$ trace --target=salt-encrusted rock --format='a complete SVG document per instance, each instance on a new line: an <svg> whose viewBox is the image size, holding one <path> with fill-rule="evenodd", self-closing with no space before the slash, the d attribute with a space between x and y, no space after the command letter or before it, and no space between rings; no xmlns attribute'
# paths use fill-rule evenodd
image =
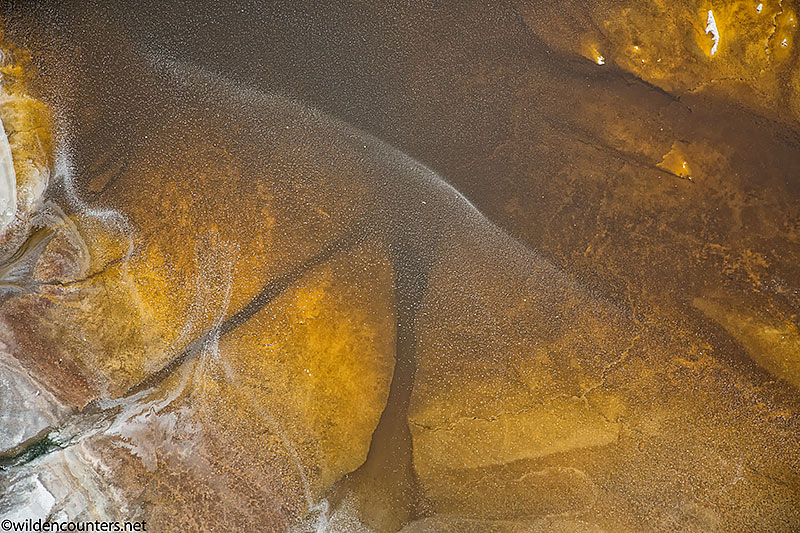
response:
<svg viewBox="0 0 800 533"><path fill-rule="evenodd" d="M0 428L0 457L13 455L51 429L58 426L67 416L68 410L38 383L33 380L28 373L10 354L0 348Z"/></svg>

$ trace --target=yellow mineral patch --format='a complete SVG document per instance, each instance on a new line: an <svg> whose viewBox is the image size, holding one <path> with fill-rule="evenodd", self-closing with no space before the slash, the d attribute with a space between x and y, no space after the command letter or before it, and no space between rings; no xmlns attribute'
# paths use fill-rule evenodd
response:
<svg viewBox="0 0 800 533"><path fill-rule="evenodd" d="M38 332L39 337L50 341L79 366L97 387L95 392L118 398L149 375L157 371L170 359L182 351L186 345L209 328L215 319L230 314L225 306L226 289L223 278L213 280L220 285L215 289L204 284L202 279L187 276L179 286L172 280L176 266L168 264L161 247L147 245L132 253L131 241L110 230L100 219L79 213L72 219L89 252L89 263L77 276L61 281L62 287L57 293L47 296L48 303L42 312L43 325ZM180 287L189 303L175 297L176 286ZM209 271L208 275L217 276L217 272Z"/></svg>
<svg viewBox="0 0 800 533"><path fill-rule="evenodd" d="M220 341L216 376L233 385L242 416L255 418L254 423L269 422L296 449L301 466L307 470L311 491L319 497L339 478L362 464L388 395L394 362L394 325L392 309L392 270L382 248L372 244L339 256L326 265L316 268L251 319ZM219 420L221 427L227 425L227 420Z"/></svg>
<svg viewBox="0 0 800 533"><path fill-rule="evenodd" d="M605 65L606 59L598 50L597 45L588 45L586 54L588 58L595 62L596 64L601 65Z"/></svg>
<svg viewBox="0 0 800 533"><path fill-rule="evenodd" d="M787 2L754 3L750 0L723 2L696 0L609 3L596 0L586 2L554 3L543 5L539 2L520 0L518 8L526 23L552 47L596 61L599 49L617 65L644 80L674 94L692 93L711 90L780 120L795 121L799 115L785 116L786 100L797 97L797 86L787 92L786 81L797 64L794 48L797 29L796 7Z"/></svg>
<svg viewBox="0 0 800 533"><path fill-rule="evenodd" d="M800 61L792 73L791 78L789 83L790 87L790 94L789 101L791 112L795 119L795 120L800 121Z"/></svg>
<svg viewBox="0 0 800 533"><path fill-rule="evenodd" d="M781 11L776 16L774 20L774 33L769 37L768 46L770 51L776 60L782 61L796 56L793 49L797 30L797 15L795 10L791 7L787 5L783 5Z"/></svg>
<svg viewBox="0 0 800 533"><path fill-rule="evenodd" d="M458 469L440 472L438 483L425 491L426 498L432 502L437 512L446 515L501 519L525 516L528 520L532 517L576 514L588 511L597 500L597 487L588 474L576 468L561 466L538 467L534 461L521 461L503 468ZM459 529L455 531L508 531L504 529L485 529L476 523L472 528ZM563 531L547 527L539 530L528 527L519 531ZM584 528L568 529L564 531L589 531ZM448 528L434 531L453 531Z"/></svg>
<svg viewBox="0 0 800 533"><path fill-rule="evenodd" d="M610 422L598 411L594 410L579 398L560 398L531 408L525 412L500 414L491 419L461 418L442 426L428 428L412 424L415 463L419 475L423 477L438 469L476 468L504 464L523 459L531 459L582 448L600 446L611 443L617 439L621 425L615 422Z"/></svg>
<svg viewBox="0 0 800 533"><path fill-rule="evenodd" d="M102 220L84 213L78 213L73 215L72 219L82 239L90 251L90 263L87 274L99 272L111 264L122 260L128 255L131 244L130 240L111 233L108 227Z"/></svg>
<svg viewBox="0 0 800 533"><path fill-rule="evenodd" d="M35 72L31 65L30 53L9 43L0 34L0 116L10 143L17 180L17 189L20 207L27 210L43 191L49 178L49 172L52 165L53 149L52 114L48 106L31 94L30 87Z"/></svg>
<svg viewBox="0 0 800 533"><path fill-rule="evenodd" d="M40 328L40 335L44 338L58 339L60 346L98 386L98 392L116 397L121 395L152 372L171 355L170 343L179 332L165 325L170 308L154 309L152 304L139 296L124 265L115 264L88 282L71 285L69 297L59 299L59 306L47 309L45 317L47 326Z"/></svg>
<svg viewBox="0 0 800 533"><path fill-rule="evenodd" d="M732 297L722 298L710 297L708 298L695 298L693 304L706 315L721 325L742 345L757 364L775 376L800 388L800 331L797 324L797 316L788 316L776 310L766 309L752 310L744 302Z"/></svg>
<svg viewBox="0 0 800 533"><path fill-rule="evenodd" d="M688 163L684 154L684 149L682 143L674 142L672 146L671 150L664 155L661 162L657 166L670 173L681 178L692 180L690 168Z"/></svg>

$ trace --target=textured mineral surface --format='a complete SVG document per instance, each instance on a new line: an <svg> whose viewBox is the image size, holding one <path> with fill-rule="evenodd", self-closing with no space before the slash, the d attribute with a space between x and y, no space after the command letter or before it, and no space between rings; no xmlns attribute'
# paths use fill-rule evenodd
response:
<svg viewBox="0 0 800 533"><path fill-rule="evenodd" d="M624 0L366 3L356 2L88 1L3 3L0 12L0 520L146 521L148 531L441 532L798 531L800 527L800 64L797 1Z"/></svg>

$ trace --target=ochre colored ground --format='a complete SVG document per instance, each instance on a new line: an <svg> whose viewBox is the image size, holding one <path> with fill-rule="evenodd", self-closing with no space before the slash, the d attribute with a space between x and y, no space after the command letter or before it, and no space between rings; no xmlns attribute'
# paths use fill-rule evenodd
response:
<svg viewBox="0 0 800 533"><path fill-rule="evenodd" d="M50 435L64 447L2 471L5 512L32 500L25 481L36 478L53 497L52 510L77 519L147 519L156 530L305 530L324 525L331 531L792 531L800 527L800 182L800 55L796 50L797 6L795 2L557 2L532 0L497 4L243 7L244 19L231 7L148 7L24 7L4 17L1 115L14 159L20 201L16 221L0 235L0 349L73 413Z"/></svg>

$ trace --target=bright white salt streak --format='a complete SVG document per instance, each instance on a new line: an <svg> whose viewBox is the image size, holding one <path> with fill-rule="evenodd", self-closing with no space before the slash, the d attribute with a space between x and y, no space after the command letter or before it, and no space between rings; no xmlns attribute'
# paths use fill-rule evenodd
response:
<svg viewBox="0 0 800 533"><path fill-rule="evenodd" d="M709 53L713 56L716 52L718 48L720 40L720 36L719 32L712 10L708 10L707 25L705 29L706 34L711 34L714 44Z"/></svg>
<svg viewBox="0 0 800 533"><path fill-rule="evenodd" d="M13 220L17 208L16 176L13 164L13 160L10 145L1 120L0 122L0 232Z"/></svg>

